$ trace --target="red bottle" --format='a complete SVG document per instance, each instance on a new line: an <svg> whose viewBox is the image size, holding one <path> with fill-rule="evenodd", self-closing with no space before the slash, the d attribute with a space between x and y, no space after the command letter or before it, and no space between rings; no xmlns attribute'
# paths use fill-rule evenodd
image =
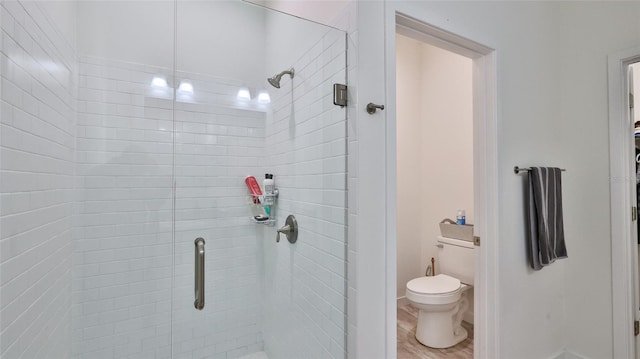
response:
<svg viewBox="0 0 640 359"><path fill-rule="evenodd" d="M245 178L245 182L251 193L253 197L253 201L256 205L260 203L259 197L263 194L262 193L261 189L255 177L253 176L248 176Z"/></svg>

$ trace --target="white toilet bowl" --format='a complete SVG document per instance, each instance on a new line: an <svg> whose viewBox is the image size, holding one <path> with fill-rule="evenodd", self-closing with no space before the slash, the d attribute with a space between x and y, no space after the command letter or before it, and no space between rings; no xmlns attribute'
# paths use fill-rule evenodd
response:
<svg viewBox="0 0 640 359"><path fill-rule="evenodd" d="M408 282L406 288L406 297L414 307L419 308L419 314L416 332L416 339L424 345L435 348L447 348L455 345L467 338L468 333L461 325L463 316L468 307L468 300L464 293L471 287L446 274L440 274L432 277L422 277L414 279Z"/></svg>

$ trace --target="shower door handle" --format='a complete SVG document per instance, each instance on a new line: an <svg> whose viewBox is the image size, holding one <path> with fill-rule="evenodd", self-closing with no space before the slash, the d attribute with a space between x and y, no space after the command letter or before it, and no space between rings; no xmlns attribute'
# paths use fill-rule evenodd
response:
<svg viewBox="0 0 640 359"><path fill-rule="evenodd" d="M195 259L194 266L195 276L194 290L195 298L194 305L196 309L201 310L204 308L205 302L205 279L204 275L205 259L205 240L200 237L194 241L195 247Z"/></svg>

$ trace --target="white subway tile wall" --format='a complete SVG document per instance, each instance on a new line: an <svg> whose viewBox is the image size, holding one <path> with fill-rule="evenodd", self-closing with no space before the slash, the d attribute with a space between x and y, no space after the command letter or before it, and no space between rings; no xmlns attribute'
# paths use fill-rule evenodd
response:
<svg viewBox="0 0 640 359"><path fill-rule="evenodd" d="M243 83L193 74L177 73L178 80L189 77L194 86L193 103L180 101L176 103L176 151L175 161L176 183L176 224L173 345L175 358L235 358L262 350L262 309L263 304L262 237L261 226L250 221L252 214L249 204L248 190L244 182L245 176L252 175L260 179L263 165L265 141L265 112L254 109L255 101L233 109L236 94ZM194 240L199 237L205 238L205 308L201 311L194 309Z"/></svg>
<svg viewBox="0 0 640 359"><path fill-rule="evenodd" d="M346 82L345 33L331 29L299 59L293 63L296 72L295 79L283 81L282 88L272 92L273 105L267 119L266 134L266 158L267 172L272 173L280 193L277 208L278 226L282 226L287 215L295 214L299 227L298 241L293 245L284 238L277 244L275 228L266 228L264 242L265 300L264 311L265 319L264 332L266 353L272 358L344 358L346 354L345 332L346 312L346 110L333 104L333 84Z"/></svg>
<svg viewBox="0 0 640 359"><path fill-rule="evenodd" d="M173 308L173 353L176 358L210 355L231 358L262 350L262 308L261 233L251 221L244 178L261 173L265 133L265 112L254 109L230 108L240 83L180 72L174 82L167 69L81 56L78 126L78 197L74 259L74 353L79 357L170 357L171 345L172 205L173 130L175 134L176 225L174 301ZM202 236L206 242L206 304L203 311L194 310L194 239ZM194 86L193 96L184 96L175 103L175 124L173 118L172 85L187 77ZM152 88L151 83L156 75L168 79L168 89Z"/></svg>
<svg viewBox="0 0 640 359"><path fill-rule="evenodd" d="M270 88L272 108L253 100L249 103L237 102L238 81L177 72L175 80L171 69L78 55L37 2L1 0L1 148L0 177L0 357L96 358L235 358L265 349L273 358L344 358L346 354L346 110L332 105L332 84L346 82L345 33L331 30L295 63L296 77L278 90ZM275 209L280 226L287 214L296 214L300 228L298 243L291 245L285 240L275 244L275 229L250 222L251 213L244 178L252 174L261 182L265 172L274 173L281 194ZM206 239L206 305L202 312L193 308L193 241L198 236ZM173 90L181 80L189 80L195 91L178 92L173 102ZM156 75L167 79L167 88L150 86Z"/></svg>
<svg viewBox="0 0 640 359"><path fill-rule="evenodd" d="M4 0L0 4L1 45L0 50L1 75L0 210L0 358L64 358L70 356L71 331L70 325L71 305L71 224L74 169L75 103L77 68L74 45L57 30L46 13L37 2Z"/></svg>
<svg viewBox="0 0 640 359"><path fill-rule="evenodd" d="M74 226L73 276L73 356L83 358L112 358L135 357L169 358L171 354L171 318L173 187L173 104L170 88L155 88L150 85L154 76L163 76L172 84L170 70L85 56L79 57L79 75L76 174L76 199Z"/></svg>

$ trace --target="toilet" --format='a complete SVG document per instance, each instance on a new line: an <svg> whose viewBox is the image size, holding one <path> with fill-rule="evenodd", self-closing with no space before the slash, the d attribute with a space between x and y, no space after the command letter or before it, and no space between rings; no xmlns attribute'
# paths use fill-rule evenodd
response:
<svg viewBox="0 0 640 359"><path fill-rule="evenodd" d="M468 333L460 324L472 298L467 298L468 290L473 286L475 261L473 242L445 237L438 236L438 253L435 265L435 276L423 277L413 279L406 284L406 297L413 306L419 309L416 338L421 344L434 348L446 348L454 346L467 338Z"/></svg>

